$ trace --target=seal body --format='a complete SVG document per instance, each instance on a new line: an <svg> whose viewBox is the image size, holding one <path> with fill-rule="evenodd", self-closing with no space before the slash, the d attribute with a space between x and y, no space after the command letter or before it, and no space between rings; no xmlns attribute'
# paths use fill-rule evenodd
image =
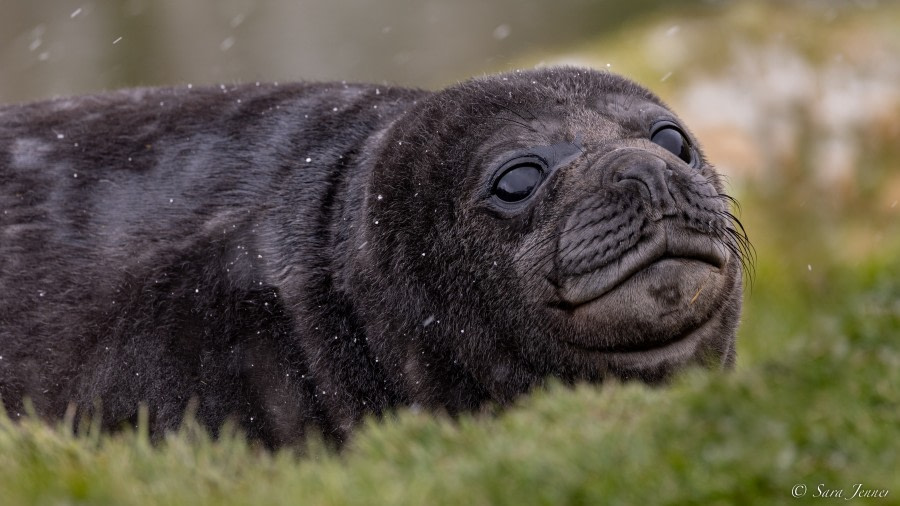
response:
<svg viewBox="0 0 900 506"><path fill-rule="evenodd" d="M294 442L313 427L340 443L364 415L412 404L454 413L492 402L505 404L550 375L570 382L636 378L655 383L687 364L726 366L734 360L734 337L740 310L743 237L715 172L677 117L649 92L614 74L565 67L475 79L437 92L368 85L324 84L256 85L133 90L1 108L0 117L0 399L13 417L21 415L26 397L42 417L59 418L69 409L101 418L105 428L136 423L139 404L146 404L154 434L177 427L192 399L196 417L214 432L231 416L252 436L273 445Z"/></svg>

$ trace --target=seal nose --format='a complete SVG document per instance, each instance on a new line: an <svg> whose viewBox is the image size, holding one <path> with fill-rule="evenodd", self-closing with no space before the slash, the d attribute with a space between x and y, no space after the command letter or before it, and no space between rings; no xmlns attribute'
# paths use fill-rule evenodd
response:
<svg viewBox="0 0 900 506"><path fill-rule="evenodd" d="M668 183L673 173L664 160L655 156L650 157L643 157L633 161L625 168L619 172L617 178L619 182L631 180L638 182L642 192L647 192L650 200L655 208L665 216L670 216L676 214L676 204Z"/></svg>

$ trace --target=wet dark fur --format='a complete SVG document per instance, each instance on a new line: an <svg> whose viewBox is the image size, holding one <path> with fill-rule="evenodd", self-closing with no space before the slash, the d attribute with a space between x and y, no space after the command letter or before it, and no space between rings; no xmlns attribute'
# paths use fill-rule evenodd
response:
<svg viewBox="0 0 900 506"><path fill-rule="evenodd" d="M481 210L475 196L482 183L475 158L488 134L508 128L512 135L530 135L545 106L580 107L613 92L656 102L650 93L612 74L566 69L516 74L467 82L439 93L367 85L303 84L136 90L1 108L0 122L0 397L11 415L18 416L27 396L42 416L60 418L71 403L87 414L100 400L105 427L134 423L139 402L149 405L151 429L158 434L179 424L190 398L197 399L196 417L214 431L231 416L252 436L274 445L295 441L313 426L341 442L363 415L413 403L453 413L493 401L505 404L549 374L568 380L601 380L613 366L594 368L569 349L544 343L552 333L517 296L530 282L515 272L516 241L535 228L561 221L560 210L500 222ZM708 350L725 362L733 361L733 338L740 308L740 259L728 267L737 280L717 307L721 336ZM671 372L664 367L631 375L653 381ZM553 264L535 257L536 272Z"/></svg>

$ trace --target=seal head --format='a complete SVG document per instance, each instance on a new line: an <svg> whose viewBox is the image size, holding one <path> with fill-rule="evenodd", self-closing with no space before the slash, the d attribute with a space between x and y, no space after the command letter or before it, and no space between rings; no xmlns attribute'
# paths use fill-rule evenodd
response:
<svg viewBox="0 0 900 506"><path fill-rule="evenodd" d="M365 206L366 232L356 239L365 246L354 261L356 289L379 354L391 356L393 350L408 350L401 359L387 363L416 398L451 407L462 390L506 401L543 376L554 375L568 380L639 379L655 382L687 364L732 365L741 302L742 262L748 245L741 226L730 213L720 178L685 125L653 94L614 74L576 69L557 69L518 73L468 82L431 96L392 130L372 171Z"/></svg>

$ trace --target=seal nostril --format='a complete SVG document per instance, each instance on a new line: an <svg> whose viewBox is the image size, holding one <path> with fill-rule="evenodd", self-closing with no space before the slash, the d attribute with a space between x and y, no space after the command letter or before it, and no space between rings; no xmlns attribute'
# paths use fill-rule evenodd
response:
<svg viewBox="0 0 900 506"><path fill-rule="evenodd" d="M641 183L641 191L646 190L648 198L655 208L665 215L674 214L676 207L674 199L671 194L668 183L673 171L669 169L665 161L657 157L646 159L637 160L621 171L617 176L617 181L633 180Z"/></svg>

